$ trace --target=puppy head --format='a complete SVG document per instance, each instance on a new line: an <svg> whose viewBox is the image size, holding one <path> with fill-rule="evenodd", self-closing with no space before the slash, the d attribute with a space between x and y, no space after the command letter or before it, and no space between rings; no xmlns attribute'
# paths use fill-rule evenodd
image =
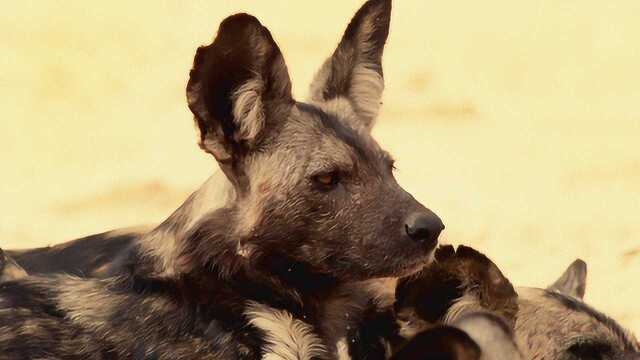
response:
<svg viewBox="0 0 640 360"><path fill-rule="evenodd" d="M450 323L467 311L478 310L490 311L503 318L509 327L513 328L518 309L517 294L509 281L489 258L472 248L461 245L456 249L450 245L443 245L436 250L434 264L414 276L400 279L396 289L396 300L394 307L401 329L401 335L409 338L419 331L437 324Z"/></svg>

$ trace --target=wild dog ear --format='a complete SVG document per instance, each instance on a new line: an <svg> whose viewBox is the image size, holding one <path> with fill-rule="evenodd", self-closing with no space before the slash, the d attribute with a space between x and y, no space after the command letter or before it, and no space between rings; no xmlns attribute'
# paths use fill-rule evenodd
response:
<svg viewBox="0 0 640 360"><path fill-rule="evenodd" d="M565 271L560 278L547 288L549 290L556 291L579 299L583 299L586 288L587 265L582 259L576 259Z"/></svg>
<svg viewBox="0 0 640 360"><path fill-rule="evenodd" d="M486 290L487 302L501 306L505 302L513 298L517 297L515 290L508 278L506 278L495 263L485 255L474 249L468 246L460 245L457 249L456 254L459 258L463 258L469 260L469 270L479 277L478 282L479 280Z"/></svg>
<svg viewBox="0 0 640 360"><path fill-rule="evenodd" d="M449 265L451 271L455 272L459 278L464 279L466 291L472 291L477 293L479 303L483 308L494 311L502 316L511 326L515 326L515 319L518 309L518 296L513 286L507 277L503 274L495 263L485 255L469 246L459 245L456 251L456 260Z"/></svg>
<svg viewBox="0 0 640 360"><path fill-rule="evenodd" d="M371 128L378 113L384 86L382 64L382 58L384 47L389 31L391 8L391 0L368 0L359 10L352 19L345 32L341 41L331 57L327 59L315 77L311 85L311 101L320 103L341 100L351 108L357 120L367 128Z"/></svg>
<svg viewBox="0 0 640 360"><path fill-rule="evenodd" d="M225 172L229 177L230 164L234 164L244 154L251 151L268 135L268 131L276 126L292 105L291 84L285 62L281 53L270 33L255 17L245 14L236 14L225 19L220 25L217 35L212 44L200 47L196 53L186 90L189 108L193 113L200 132L200 146L216 158Z"/></svg>

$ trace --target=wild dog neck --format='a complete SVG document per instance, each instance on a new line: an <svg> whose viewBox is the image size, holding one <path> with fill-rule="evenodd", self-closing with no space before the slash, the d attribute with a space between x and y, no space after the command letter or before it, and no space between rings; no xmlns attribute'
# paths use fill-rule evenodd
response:
<svg viewBox="0 0 640 360"><path fill-rule="evenodd" d="M235 198L234 188L221 171L217 171L210 176L202 186L188 197L181 206L172 213L166 220L142 237L139 241L138 248L144 255L154 259L154 271L157 276L170 277L176 275L176 263L175 263L177 248L191 229L207 214L224 206Z"/></svg>
<svg viewBox="0 0 640 360"><path fill-rule="evenodd" d="M179 243L175 261L179 273L208 282L211 277L219 278L247 298L278 307L284 307L300 315L306 311L315 312L311 309L302 309L306 306L312 306L314 300L327 296L340 282L333 276L312 268L309 264L292 258L293 249L286 248L286 244L294 244L302 241L303 235L295 232L254 233L247 235L249 239L234 234L235 225L233 219L237 219L234 207L224 207L209 213L206 219L197 224Z"/></svg>
<svg viewBox="0 0 640 360"><path fill-rule="evenodd" d="M212 211L181 238L177 239L172 261L179 276L160 276L170 283L175 283L183 294L183 299L217 307L221 304L233 304L226 310L236 318L241 318L247 304L256 303L272 309L283 310L290 314L293 318L313 326L314 331L321 339L328 351L335 352L338 341L346 338L374 297L369 288L361 283L346 283L333 276L314 269L311 265L291 258L282 247L262 247L248 255L238 251L239 239L233 237L234 210L228 206ZM156 266L140 266L134 270L134 277L143 284L153 284L156 276L153 271ZM251 243L283 243L264 235L251 238ZM287 233L287 242L295 243L299 234ZM148 261L134 261L135 267ZM146 258L153 263L158 259Z"/></svg>

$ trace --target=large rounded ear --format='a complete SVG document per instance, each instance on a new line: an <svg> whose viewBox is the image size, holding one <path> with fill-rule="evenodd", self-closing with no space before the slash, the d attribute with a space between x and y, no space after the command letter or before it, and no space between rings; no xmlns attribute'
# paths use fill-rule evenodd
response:
<svg viewBox="0 0 640 360"><path fill-rule="evenodd" d="M291 84L285 62L281 53L270 33L255 17L245 14L239 14L228 17L221 23L217 35L212 44L201 47L197 50L187 87L187 97L189 108L193 113L200 132L200 146L216 158L230 180L236 184L240 181L239 160L266 139L271 131L279 127L279 122L284 121L293 101L291 94Z"/></svg>
<svg viewBox="0 0 640 360"><path fill-rule="evenodd" d="M587 265L582 259L576 259L554 283L546 289L559 292L566 295L572 296L579 299L583 299L586 288Z"/></svg>
<svg viewBox="0 0 640 360"><path fill-rule="evenodd" d="M391 0L368 0L359 10L352 19L345 32L342 39L333 54L323 65L311 84L311 101L316 103L329 102L335 100L350 108L349 111L355 112L355 117L366 127L371 128L378 113L384 86L382 64L382 58L384 47L389 31L391 8Z"/></svg>

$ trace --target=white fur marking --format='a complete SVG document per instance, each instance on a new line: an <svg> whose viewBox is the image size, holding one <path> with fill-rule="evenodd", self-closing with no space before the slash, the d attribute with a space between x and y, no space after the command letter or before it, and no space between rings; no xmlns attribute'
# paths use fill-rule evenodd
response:
<svg viewBox="0 0 640 360"><path fill-rule="evenodd" d="M249 323L263 330L267 334L266 339L267 345L264 346L262 359L267 360L309 360L313 358L323 357L327 352L319 337L313 332L313 328L308 324L293 318L291 314L282 310L277 310L265 305L254 302L248 302L245 314L249 319Z"/></svg>
<svg viewBox="0 0 640 360"><path fill-rule="evenodd" d="M351 359L348 352L348 346L347 341L345 338L341 338L337 343L336 347L337 349L337 360L349 360Z"/></svg>
<svg viewBox="0 0 640 360"><path fill-rule="evenodd" d="M366 124L371 127L378 114L381 104L381 100L384 88L384 82L382 76L377 72L369 68L366 63L356 65L352 73L351 86L349 92L349 96L355 104L358 115L365 120Z"/></svg>

